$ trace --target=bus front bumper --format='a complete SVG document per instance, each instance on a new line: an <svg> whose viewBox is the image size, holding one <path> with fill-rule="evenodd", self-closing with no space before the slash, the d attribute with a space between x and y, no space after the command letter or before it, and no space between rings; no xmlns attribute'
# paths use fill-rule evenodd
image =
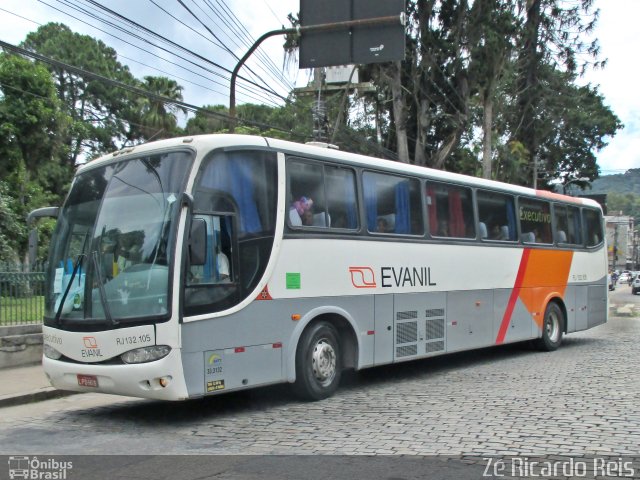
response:
<svg viewBox="0 0 640 480"><path fill-rule="evenodd" d="M183 400L189 397L184 380L183 368L179 349L174 349L165 357L156 361L138 364L92 364L74 363L50 359L45 356L43 362L44 371L52 385L57 389L87 393L94 392L162 400Z"/></svg>

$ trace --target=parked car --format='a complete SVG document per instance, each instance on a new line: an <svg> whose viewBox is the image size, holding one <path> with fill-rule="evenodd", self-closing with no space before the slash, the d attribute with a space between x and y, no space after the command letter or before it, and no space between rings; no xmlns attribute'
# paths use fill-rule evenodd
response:
<svg viewBox="0 0 640 480"><path fill-rule="evenodd" d="M630 277L630 273L628 272L625 272L621 273L618 279L618 283L628 283Z"/></svg>
<svg viewBox="0 0 640 480"><path fill-rule="evenodd" d="M631 286L632 288L632 294L635 294L633 295L640 293L640 275L638 276L636 276Z"/></svg>

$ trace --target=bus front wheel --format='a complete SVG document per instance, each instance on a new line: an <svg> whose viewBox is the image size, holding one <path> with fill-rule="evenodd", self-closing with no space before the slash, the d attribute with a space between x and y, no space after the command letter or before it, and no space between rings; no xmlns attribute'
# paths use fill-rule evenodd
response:
<svg viewBox="0 0 640 480"><path fill-rule="evenodd" d="M301 337L296 354L296 380L293 387L296 394L306 400L320 400L331 396L336 390L340 381L342 360L338 335L334 327L329 322L319 322L306 329Z"/></svg>
<svg viewBox="0 0 640 480"><path fill-rule="evenodd" d="M542 329L542 336L536 341L536 345L539 350L546 351L554 351L559 347L562 341L564 322L564 315L562 310L558 304L551 301L547 306L544 316L544 321Z"/></svg>

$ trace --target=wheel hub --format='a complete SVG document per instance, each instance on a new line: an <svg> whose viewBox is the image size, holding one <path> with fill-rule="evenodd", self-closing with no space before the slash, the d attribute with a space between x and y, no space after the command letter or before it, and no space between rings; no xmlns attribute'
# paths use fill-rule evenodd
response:
<svg viewBox="0 0 640 480"><path fill-rule="evenodd" d="M547 320L546 325L546 329L547 337L553 342L557 342L559 337L560 329L560 322L557 315L553 312L549 314L548 322Z"/></svg>
<svg viewBox="0 0 640 480"><path fill-rule="evenodd" d="M331 344L324 339L320 339L315 346L312 356L312 367L314 376L321 384L326 385L330 384L336 374L336 356L335 351Z"/></svg>

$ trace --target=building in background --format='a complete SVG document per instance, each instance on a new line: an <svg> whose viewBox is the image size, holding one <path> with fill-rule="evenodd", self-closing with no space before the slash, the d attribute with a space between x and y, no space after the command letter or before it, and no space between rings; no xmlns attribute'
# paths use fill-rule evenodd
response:
<svg viewBox="0 0 640 480"><path fill-rule="evenodd" d="M604 217L606 226L606 234L608 249L608 254L609 266L611 270L633 270L637 269L637 252L636 239L634 233L634 217L623 215L608 215Z"/></svg>

